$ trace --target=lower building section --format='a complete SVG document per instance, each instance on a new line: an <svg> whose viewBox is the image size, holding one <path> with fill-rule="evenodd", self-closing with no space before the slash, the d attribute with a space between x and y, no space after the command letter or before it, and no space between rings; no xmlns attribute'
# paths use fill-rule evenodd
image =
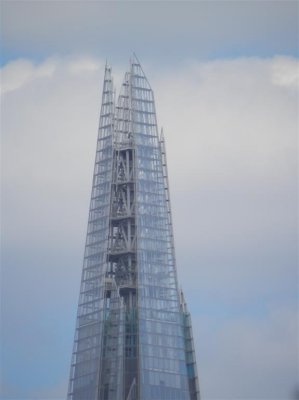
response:
<svg viewBox="0 0 299 400"><path fill-rule="evenodd" d="M159 322L155 319L143 321L138 318L138 309L136 303L136 294L129 290L120 289L116 284L113 278L107 278L107 284L102 343L99 349L101 361L94 387L98 387L96 392L89 390L94 386L82 380L83 386L78 376L74 381L73 392L68 395L71 400L183 400L199 400L199 390L196 369L196 365L190 317L185 304L181 302L181 310L177 316L181 322L182 331L172 343L169 339L171 330L178 330L175 322L167 322L168 329L158 328ZM147 341L146 325L156 326L156 337L151 334L152 340ZM183 343L185 347L181 348L179 342Z"/></svg>

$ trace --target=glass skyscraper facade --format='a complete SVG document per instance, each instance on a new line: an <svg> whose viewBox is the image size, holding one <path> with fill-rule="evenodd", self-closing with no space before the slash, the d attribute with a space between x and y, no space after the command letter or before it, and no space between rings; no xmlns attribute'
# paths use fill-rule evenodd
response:
<svg viewBox="0 0 299 400"><path fill-rule="evenodd" d="M118 100L115 95L110 67L106 64L90 208L73 353L68 394L68 400L199 400L199 391L195 355L190 317L182 293L178 288L164 140L163 134L158 132L153 92L138 60L134 55L130 63L130 69L125 75Z"/></svg>

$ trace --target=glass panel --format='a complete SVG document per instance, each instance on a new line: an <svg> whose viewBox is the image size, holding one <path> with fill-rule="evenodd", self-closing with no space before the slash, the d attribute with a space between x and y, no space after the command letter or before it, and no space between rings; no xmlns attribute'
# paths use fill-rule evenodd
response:
<svg viewBox="0 0 299 400"><path fill-rule="evenodd" d="M161 146L158 136L153 95L139 64L132 63L133 129L136 146L136 185L137 229L138 297L139 327L140 381L140 400L171 400L175 399L190 400L187 372L185 361L185 350L183 322L177 287L171 232L166 202L165 183L163 172Z"/></svg>
<svg viewBox="0 0 299 400"><path fill-rule="evenodd" d="M98 390L103 329L105 315L104 311L105 305L104 293L105 289L105 276L107 268L107 244L109 228L109 218L112 166L112 149L113 119L113 90L110 69L106 69L104 82L101 112L92 190L84 260L83 267L74 346L72 361L68 400L95 399Z"/></svg>

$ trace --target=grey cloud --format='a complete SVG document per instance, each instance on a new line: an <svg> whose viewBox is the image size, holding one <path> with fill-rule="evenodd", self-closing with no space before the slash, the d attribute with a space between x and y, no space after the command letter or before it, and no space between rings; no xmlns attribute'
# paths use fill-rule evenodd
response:
<svg viewBox="0 0 299 400"><path fill-rule="evenodd" d="M99 55L109 56L118 61L133 50L150 59L156 58L161 63L181 62L183 58L204 58L240 55L261 54L265 55L280 54L295 54L297 50L297 3L281 1L239 2L224 1L204 2L84 2L59 2L7 1L2 3L2 36L5 50L12 54L17 51L24 55L35 54L44 57L51 53L92 52Z"/></svg>
<svg viewBox="0 0 299 400"><path fill-rule="evenodd" d="M296 318L296 309L276 308L272 307L262 318L228 318L221 324L217 323L217 317L205 316L194 318L194 328L198 333L199 375L203 383L202 390L203 398L210 399L276 399L292 399L298 372L297 360L294 356L297 346L296 339L297 335ZM275 381L279 375L279 386ZM217 376L217 384L214 383ZM283 375L279 372L283 370Z"/></svg>

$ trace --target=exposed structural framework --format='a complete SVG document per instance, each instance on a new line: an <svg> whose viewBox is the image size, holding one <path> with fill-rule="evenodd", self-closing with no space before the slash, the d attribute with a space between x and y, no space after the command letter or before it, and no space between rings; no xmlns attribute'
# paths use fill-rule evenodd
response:
<svg viewBox="0 0 299 400"><path fill-rule="evenodd" d="M199 391L190 317L182 294L178 289L173 239L164 139L158 132L153 92L135 55L124 80L117 103L115 99L110 67L106 65L89 218L80 295L68 395L68 400L199 400Z"/></svg>

